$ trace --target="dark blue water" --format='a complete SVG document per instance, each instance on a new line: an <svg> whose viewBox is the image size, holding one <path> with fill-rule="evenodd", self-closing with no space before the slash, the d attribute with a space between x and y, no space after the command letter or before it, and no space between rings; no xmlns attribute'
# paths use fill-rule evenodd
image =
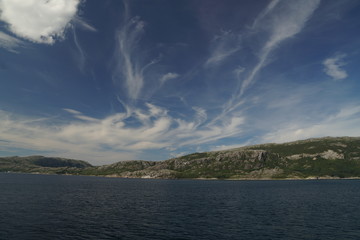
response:
<svg viewBox="0 0 360 240"><path fill-rule="evenodd" d="M15 174L2 173L0 177L0 239L249 239L253 240L286 239L360 239L360 180L282 181L217 181L126 179L68 176L58 176Z"/></svg>

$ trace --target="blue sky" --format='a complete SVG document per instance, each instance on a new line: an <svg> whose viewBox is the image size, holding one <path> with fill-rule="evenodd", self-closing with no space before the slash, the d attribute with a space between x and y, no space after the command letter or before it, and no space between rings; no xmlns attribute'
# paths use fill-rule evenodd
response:
<svg viewBox="0 0 360 240"><path fill-rule="evenodd" d="M360 70L360 2L356 0L288 0L284 1L192 0L172 1L160 0L104 1L54 0L0 0L0 156L37 154L82 159L97 165L124 160L162 160L189 153L224 149L259 143L282 142L324 136L360 136Z"/></svg>

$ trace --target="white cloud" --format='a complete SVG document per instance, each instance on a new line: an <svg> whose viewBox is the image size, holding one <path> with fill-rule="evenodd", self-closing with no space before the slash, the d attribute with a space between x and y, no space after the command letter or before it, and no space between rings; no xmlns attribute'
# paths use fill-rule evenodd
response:
<svg viewBox="0 0 360 240"><path fill-rule="evenodd" d="M352 107L347 107L340 109L340 111L329 118L327 121L335 121L341 119L346 119L351 118L355 116L358 116L360 113L360 106L350 106Z"/></svg>
<svg viewBox="0 0 360 240"><path fill-rule="evenodd" d="M239 95L242 95L247 88L252 84L256 75L265 65L269 55L281 42L296 35L301 31L320 3L320 0L314 0L292 1L288 0L283 2L273 1L271 2L264 13L260 14L261 18L256 21L259 28L270 29L270 37L263 46L258 62L248 76L242 83Z"/></svg>
<svg viewBox="0 0 360 240"><path fill-rule="evenodd" d="M173 158L175 158L187 155L187 154L191 154L188 152L183 152L175 153L176 152L172 153L169 155Z"/></svg>
<svg viewBox="0 0 360 240"><path fill-rule="evenodd" d="M93 121L97 122L98 120L98 119L87 116L78 111L72 109L68 109L67 108L63 109L63 110L73 115L75 118L86 121Z"/></svg>
<svg viewBox="0 0 360 240"><path fill-rule="evenodd" d="M321 0L304 0L302 1L288 1L283 5L284 9L280 11L282 13L275 16L271 18L272 30L271 36L269 40L265 45L265 49L269 48L273 48L284 40L294 36L300 32L303 28L312 15L315 10L318 6Z"/></svg>
<svg viewBox="0 0 360 240"><path fill-rule="evenodd" d="M241 49L240 42L241 44L239 35L235 34L230 31L224 31L219 35L215 36L212 42L211 47L210 57L208 59L205 64L205 67L208 67L220 64L222 62L229 57L237 52Z"/></svg>
<svg viewBox="0 0 360 240"><path fill-rule="evenodd" d="M252 32L250 34L254 32L268 33L268 37L260 49L257 63L252 68L248 68L249 70L247 76L241 77L246 74L238 75L239 87L232 96L230 100L225 104L222 113L216 119L222 118L235 110L242 105L241 98L247 89L255 82L255 78L260 71L268 64L270 54L284 41L292 37L301 32L305 25L319 5L320 0L304 0L300 1L294 0L281 1L273 0L268 5L258 16L255 20L251 28Z"/></svg>
<svg viewBox="0 0 360 240"><path fill-rule="evenodd" d="M120 30L117 35L117 50L115 53L116 64L113 76L113 80L116 82L120 79L121 83L124 76L124 87L126 87L128 96L132 99L136 99L140 94L144 84L144 71L150 66L156 62L152 61L147 64L141 64L139 58L137 54L137 49L140 39L144 32L145 22L141 21L139 17L133 17L135 18L126 19L124 25ZM129 15L126 12L125 15Z"/></svg>
<svg viewBox="0 0 360 240"><path fill-rule="evenodd" d="M82 114L81 112L71 109L65 108L63 110L67 112L75 115Z"/></svg>
<svg viewBox="0 0 360 240"><path fill-rule="evenodd" d="M340 68L346 65L345 64L343 61L343 59L347 56L344 54L338 54L334 56L334 57L326 59L323 62L324 67L324 72L329 76L335 80L341 80L347 78L347 73L344 69Z"/></svg>
<svg viewBox="0 0 360 240"><path fill-rule="evenodd" d="M20 46L24 45L24 43L20 40L9 35L5 33L0 31L0 47L7 49L7 50L12 52L16 52L16 50L14 50Z"/></svg>
<svg viewBox="0 0 360 240"><path fill-rule="evenodd" d="M254 21L252 27L250 28L254 29L256 28L259 22L273 10L280 1L281 0L272 0L267 6L257 17Z"/></svg>
<svg viewBox="0 0 360 240"><path fill-rule="evenodd" d="M287 126L282 126L281 130L276 130L267 134L262 137L261 141L265 143L273 142L278 143L310 138L316 137L333 136L360 136L360 129L359 125L360 121L360 107L356 106L349 106L343 108L337 113L334 114L315 124L303 123L293 123Z"/></svg>
<svg viewBox="0 0 360 240"><path fill-rule="evenodd" d="M19 148L54 152L55 155L73 157L89 160L93 163L101 163L114 161L115 156L118 160L129 160L129 156L139 159L141 151L152 149L165 149L173 147L190 146L211 142L219 139L239 134L245 119L241 117L233 117L218 125L203 125L207 117L205 110L194 106L194 120L189 121L170 116L166 109L150 104L146 104L146 109L133 109L127 105L128 112L114 114L102 119L93 118L73 109L63 109L73 117L71 121L61 124L54 124L54 119L33 119L26 117L14 116L7 112L0 111L0 140L8 142L9 146ZM109 159L99 159L95 156L107 156Z"/></svg>
<svg viewBox="0 0 360 240"><path fill-rule="evenodd" d="M198 125L202 124L203 123L207 120L207 114L205 109L198 107L193 107L193 110L196 112L195 121L197 124Z"/></svg>
<svg viewBox="0 0 360 240"><path fill-rule="evenodd" d="M64 37L64 32L70 21L75 17L80 0L2 0L0 2L0 8L1 12L0 19L7 23L9 30L20 37L37 43L53 44L56 40Z"/></svg>
<svg viewBox="0 0 360 240"><path fill-rule="evenodd" d="M245 143L241 144L236 144L226 145L222 145L216 146L211 149L211 151L219 151L231 149L243 147L247 145L248 144Z"/></svg>
<svg viewBox="0 0 360 240"><path fill-rule="evenodd" d="M173 79L178 78L179 76L179 74L170 72L165 74L160 78L160 83L163 84L167 81Z"/></svg>

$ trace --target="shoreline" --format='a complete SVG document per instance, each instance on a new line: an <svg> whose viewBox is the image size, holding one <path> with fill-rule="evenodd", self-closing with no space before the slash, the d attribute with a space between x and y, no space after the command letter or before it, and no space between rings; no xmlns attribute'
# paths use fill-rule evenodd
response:
<svg viewBox="0 0 360 240"><path fill-rule="evenodd" d="M71 174L55 174L51 173L29 172L0 172L0 174L20 174L43 175L66 176L78 176L108 178L134 179L142 179L146 180L146 179L169 180L188 180L211 181L282 181L287 180L285 181L308 180L359 180L360 178L360 177L348 177L344 178L327 176L321 177L313 177L313 176L305 178L291 177L293 178L222 178L167 178L160 178L145 176L147 177L126 177L111 175L93 175Z"/></svg>

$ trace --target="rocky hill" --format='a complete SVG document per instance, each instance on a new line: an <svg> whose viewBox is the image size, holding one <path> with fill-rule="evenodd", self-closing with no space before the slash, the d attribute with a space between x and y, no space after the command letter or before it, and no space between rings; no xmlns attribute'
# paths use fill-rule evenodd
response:
<svg viewBox="0 0 360 240"><path fill-rule="evenodd" d="M60 173L130 178L165 178L169 179L182 178L227 179L276 179L297 178L301 179L306 178L341 178L360 177L360 138L348 137L334 138L330 137L304 140L281 144L267 144L257 145L221 151L196 153L163 161L125 161L103 166L94 167L79 160L84 165L74 166L47 166L41 165L42 169L46 168L52 171L52 173ZM0 172L3 168L0 159ZM34 167L31 171L36 171Z"/></svg>

